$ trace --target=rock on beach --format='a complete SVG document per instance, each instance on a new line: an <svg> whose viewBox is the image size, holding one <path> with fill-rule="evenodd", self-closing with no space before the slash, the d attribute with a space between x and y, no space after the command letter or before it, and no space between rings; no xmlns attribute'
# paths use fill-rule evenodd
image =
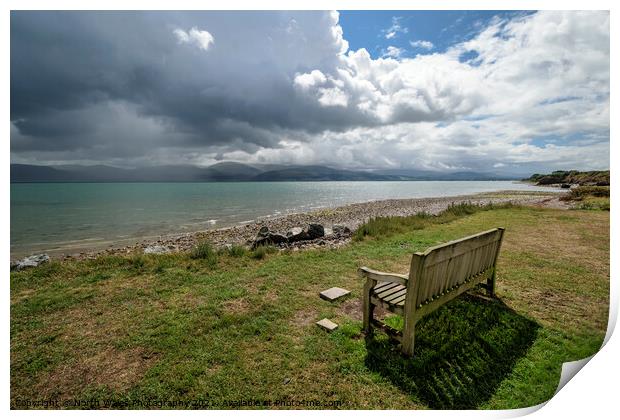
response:
<svg viewBox="0 0 620 420"><path fill-rule="evenodd" d="M23 269L29 268L36 267L42 264L49 262L50 258L48 254L35 254L37 255L32 255L11 263L11 270L18 271L25 270Z"/></svg>
<svg viewBox="0 0 620 420"><path fill-rule="evenodd" d="M160 245L151 245L144 248L143 254L164 254L172 251L170 250L173 250L168 247Z"/></svg>

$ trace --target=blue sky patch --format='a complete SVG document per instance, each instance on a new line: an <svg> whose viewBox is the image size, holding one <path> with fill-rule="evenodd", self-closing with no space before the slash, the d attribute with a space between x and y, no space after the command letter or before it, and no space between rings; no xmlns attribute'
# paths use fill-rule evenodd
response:
<svg viewBox="0 0 620 420"><path fill-rule="evenodd" d="M509 20L533 13L521 11L341 11L339 22L343 29L344 37L349 43L350 49L355 51L361 48L366 48L373 58L382 57L390 45L402 50L401 57L414 57L419 54L442 53L452 46L473 38L485 28L494 20ZM472 52L471 56L463 57L462 61L467 61L475 58Z"/></svg>

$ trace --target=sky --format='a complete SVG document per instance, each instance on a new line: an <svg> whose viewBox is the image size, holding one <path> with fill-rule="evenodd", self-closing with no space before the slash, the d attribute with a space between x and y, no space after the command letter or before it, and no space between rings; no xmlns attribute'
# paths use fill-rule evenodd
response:
<svg viewBox="0 0 620 420"><path fill-rule="evenodd" d="M314 164L353 169L411 169L449 171L480 171L511 175L565 169L608 169L610 132L609 12L500 11L188 12L49 12L13 11L11 15L11 162L34 164L105 164L123 167L187 164L204 166L223 161L255 163Z"/></svg>

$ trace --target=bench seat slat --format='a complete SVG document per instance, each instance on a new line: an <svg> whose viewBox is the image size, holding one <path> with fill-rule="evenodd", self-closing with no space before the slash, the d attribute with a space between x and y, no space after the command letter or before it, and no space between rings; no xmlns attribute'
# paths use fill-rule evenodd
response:
<svg viewBox="0 0 620 420"><path fill-rule="evenodd" d="M380 299L389 300L388 297L403 290L406 290L406 287L402 285L395 284L395 286L385 290L378 294L377 295Z"/></svg>
<svg viewBox="0 0 620 420"><path fill-rule="evenodd" d="M373 301L375 301L375 304L379 304L389 310L393 310L396 308L404 306L404 301L406 296L407 290L406 286L401 285L396 283L392 283L388 285L381 288L378 293L375 288L372 292Z"/></svg>
<svg viewBox="0 0 620 420"><path fill-rule="evenodd" d="M384 298L387 302L395 303L400 299L404 300L407 291L406 288Z"/></svg>
<svg viewBox="0 0 620 420"><path fill-rule="evenodd" d="M399 305L404 305L405 300L406 298L406 294L404 294L398 298L394 301L394 304Z"/></svg>
<svg viewBox="0 0 620 420"><path fill-rule="evenodd" d="M375 287L373 290L374 293L380 293L393 287L397 285L397 283L392 283L388 282L380 285L375 286Z"/></svg>
<svg viewBox="0 0 620 420"><path fill-rule="evenodd" d="M383 294L387 293L388 295L392 293L392 291L395 291L399 289L396 289L398 285L397 284L393 284L388 286L387 286L378 291L373 291L373 293L374 295L383 297Z"/></svg>

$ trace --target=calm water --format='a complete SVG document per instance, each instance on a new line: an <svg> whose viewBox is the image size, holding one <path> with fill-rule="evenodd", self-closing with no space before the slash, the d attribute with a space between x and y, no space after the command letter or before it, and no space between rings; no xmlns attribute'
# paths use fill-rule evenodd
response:
<svg viewBox="0 0 620 420"><path fill-rule="evenodd" d="M520 190L533 191L543 189L528 185L506 181L412 181L406 182L293 182L259 183L73 183L11 184L11 254L17 255L43 250L47 251L94 247L136 238L217 228L250 221L260 217L266 217L358 202L395 198L437 197L503 190Z"/></svg>

